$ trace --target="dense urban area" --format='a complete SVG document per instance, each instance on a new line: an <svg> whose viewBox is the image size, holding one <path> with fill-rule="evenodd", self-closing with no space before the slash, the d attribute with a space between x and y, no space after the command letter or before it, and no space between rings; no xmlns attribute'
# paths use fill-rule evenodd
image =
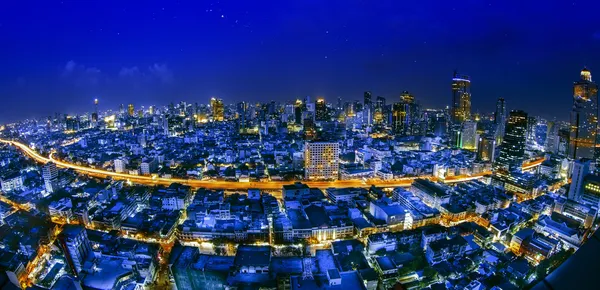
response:
<svg viewBox="0 0 600 290"><path fill-rule="evenodd" d="M530 115L499 97L493 112L473 112L470 77L455 72L449 83L450 106L436 109L420 107L419 97L405 91L398 96L377 96L368 91L358 100L304 97L296 100L227 104L216 96L201 102L142 107L135 104L113 104L114 110L98 110L100 99L91 100L89 114L57 114L0 126L0 265L5 289L456 289L518 289L534 287L586 243L598 227L596 221L600 199L600 179L594 167L600 155L598 134L598 89L589 70L583 69L573 87L573 107L564 110L570 121L548 120Z"/></svg>

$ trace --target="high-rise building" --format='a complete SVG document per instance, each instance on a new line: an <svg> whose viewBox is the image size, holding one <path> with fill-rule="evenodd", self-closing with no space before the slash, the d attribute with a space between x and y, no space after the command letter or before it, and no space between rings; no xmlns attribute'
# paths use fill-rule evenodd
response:
<svg viewBox="0 0 600 290"><path fill-rule="evenodd" d="M317 139L317 128L313 118L310 114L305 118L304 118L303 122L304 140L313 140Z"/></svg>
<svg viewBox="0 0 600 290"><path fill-rule="evenodd" d="M598 86L592 81L591 72L585 68L580 72L581 79L573 84L573 105L570 118L570 131L568 156L575 160L582 158L592 159L596 156L595 149L597 142L598 116Z"/></svg>
<svg viewBox="0 0 600 290"><path fill-rule="evenodd" d="M494 120L495 124L500 124L504 125L506 121L506 108L505 99L503 98L498 98L497 102L496 103L496 109L494 113Z"/></svg>
<svg viewBox="0 0 600 290"><path fill-rule="evenodd" d="M42 176L44 180L45 186L47 192L51 193L57 190L58 188L58 171L57 167L55 163L50 162L43 166L42 171Z"/></svg>
<svg viewBox="0 0 600 290"><path fill-rule="evenodd" d="M412 135L417 124L417 107L414 96L404 90L400 97L400 102L394 103L392 107L392 127L395 134L408 135Z"/></svg>
<svg viewBox="0 0 600 290"><path fill-rule="evenodd" d="M384 97L380 96L379 95L376 99L376 106L379 108L384 108L386 105L386 99Z"/></svg>
<svg viewBox="0 0 600 290"><path fill-rule="evenodd" d="M528 118L526 112L519 110L510 111L506 125L506 132L501 147L499 155L494 164L493 168L495 172L500 171L511 172L516 170L521 172L525 152L527 123Z"/></svg>
<svg viewBox="0 0 600 290"><path fill-rule="evenodd" d="M315 103L315 120L318 121L325 121L328 119L328 115L326 103L324 98L317 98L316 102Z"/></svg>
<svg viewBox="0 0 600 290"><path fill-rule="evenodd" d="M456 70L453 75L452 84L452 101L451 114L453 123L460 123L471 118L471 92L470 88L471 84L470 81L469 76L459 74Z"/></svg>
<svg viewBox="0 0 600 290"><path fill-rule="evenodd" d="M364 101L363 103L365 108L367 107L371 107L372 105L372 93L369 91L365 91L364 94Z"/></svg>
<svg viewBox="0 0 600 290"><path fill-rule="evenodd" d="M305 180L337 180L339 176L339 144L336 142L305 142Z"/></svg>
<svg viewBox="0 0 600 290"><path fill-rule="evenodd" d="M474 151L478 149L477 144L479 137L477 131L477 122L468 120L463 122L460 137L461 137L460 146L462 149Z"/></svg>
<svg viewBox="0 0 600 290"><path fill-rule="evenodd" d="M294 106L294 119L296 124L302 124L302 118L303 104L301 100L299 99L297 99Z"/></svg>
<svg viewBox="0 0 600 290"><path fill-rule="evenodd" d="M128 107L128 115L131 117L133 117L135 113L135 109L133 104L129 104Z"/></svg>
<svg viewBox="0 0 600 290"><path fill-rule="evenodd" d="M477 159L483 161L489 162L493 162L495 158L495 154L496 140L494 136L480 136L479 139L477 150Z"/></svg>
<svg viewBox="0 0 600 290"><path fill-rule="evenodd" d="M215 122L220 122L224 121L224 105L222 100L213 97L211 100L210 104L212 111L212 120Z"/></svg>
<svg viewBox="0 0 600 290"><path fill-rule="evenodd" d="M238 126L238 131L242 131L246 129L248 126L248 103L246 102L239 102L236 107L237 112Z"/></svg>
<svg viewBox="0 0 600 290"><path fill-rule="evenodd" d="M567 197L572 200L578 201L583 190L584 178L590 173L591 165L591 159L581 159L574 162L571 177L571 183L569 187L569 191Z"/></svg>
<svg viewBox="0 0 600 290"><path fill-rule="evenodd" d="M75 225L66 225L58 236L58 240L68 265L76 276L82 271L84 263L90 254L92 254L92 248L86 230L83 226Z"/></svg>
<svg viewBox="0 0 600 290"><path fill-rule="evenodd" d="M547 122L547 127L545 145L545 151L551 153L556 154L558 151L559 139L558 132L559 130L558 125L556 122L550 121L551 122Z"/></svg>
<svg viewBox="0 0 600 290"><path fill-rule="evenodd" d="M94 99L94 112L92 114L92 123L97 124L99 116L98 113L98 99Z"/></svg>
<svg viewBox="0 0 600 290"><path fill-rule="evenodd" d="M120 158L114 160L114 166L115 172L120 173L122 173L126 171L127 160Z"/></svg>

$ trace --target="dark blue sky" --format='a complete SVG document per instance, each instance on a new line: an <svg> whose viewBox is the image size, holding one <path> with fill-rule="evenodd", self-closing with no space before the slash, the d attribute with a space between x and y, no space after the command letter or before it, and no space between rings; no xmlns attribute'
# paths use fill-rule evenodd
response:
<svg viewBox="0 0 600 290"><path fill-rule="evenodd" d="M61 112L69 113L91 110L93 99L99 97L102 108L117 108L120 103L133 103L137 106L184 101L207 103L212 95L222 97L227 103L245 100L288 100L307 95L321 95L333 103L338 95L347 100L362 99L362 91L369 90L394 102L403 90L411 91L423 105L441 107L451 103L450 80L454 68L472 77L473 109L483 112L491 111L498 96L506 97L509 109L520 108L537 115L568 119L572 82L578 79L579 70L585 65L600 76L600 1L482 1L317 0L277 1L184 1L4 0L0 12L0 122L9 121Z"/></svg>

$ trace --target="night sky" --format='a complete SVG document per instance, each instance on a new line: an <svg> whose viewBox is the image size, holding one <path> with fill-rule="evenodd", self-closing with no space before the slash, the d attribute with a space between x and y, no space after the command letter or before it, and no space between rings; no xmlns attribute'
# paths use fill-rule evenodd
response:
<svg viewBox="0 0 600 290"><path fill-rule="evenodd" d="M248 1L183 1L3 0L0 10L0 122L65 113L79 113L93 110L93 98L99 98L101 109L116 108L122 103L134 103L136 107L182 101L208 103L210 96L218 96L228 103L244 100L259 101L279 100L286 101L305 96L322 96L334 103L339 95L346 100L361 100L365 90L384 96L391 102L397 101L401 91L408 90L425 106L441 108L451 103L450 82L454 68L472 77L473 111L492 112L497 96L505 97L509 109L523 109L532 114L563 120L568 119L573 81L579 79L579 71L586 65L600 81L600 1L511 1L399 1L310 0Z"/></svg>

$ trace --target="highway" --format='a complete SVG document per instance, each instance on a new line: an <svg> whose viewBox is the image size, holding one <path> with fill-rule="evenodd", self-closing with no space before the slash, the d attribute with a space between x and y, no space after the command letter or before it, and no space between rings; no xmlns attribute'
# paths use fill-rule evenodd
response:
<svg viewBox="0 0 600 290"><path fill-rule="evenodd" d="M178 183L188 185L195 188L234 190L260 189L261 190L281 190L284 185L292 184L297 181L243 182L219 181L209 181L192 179L172 178L133 175L124 173L119 173L106 170L82 166L53 159L52 154L48 157L43 156L26 145L18 142L0 139L1 142L11 145L19 149L26 155L40 163L54 162L60 168L72 169L82 174L100 178L105 178L109 177L119 180L126 180L136 184L151 185L169 185L173 183ZM348 180L326 181L301 181L305 184L313 188L346 188L357 187L368 188L372 186L385 187L409 187L415 178L428 178L436 181L436 178L420 176L421 177L408 177L399 179L389 180L372 179L366 180ZM492 173L488 171L472 175L452 176L440 181L447 183L455 183L478 179ZM523 164L523 169L528 170L540 165L544 159L540 158Z"/></svg>

